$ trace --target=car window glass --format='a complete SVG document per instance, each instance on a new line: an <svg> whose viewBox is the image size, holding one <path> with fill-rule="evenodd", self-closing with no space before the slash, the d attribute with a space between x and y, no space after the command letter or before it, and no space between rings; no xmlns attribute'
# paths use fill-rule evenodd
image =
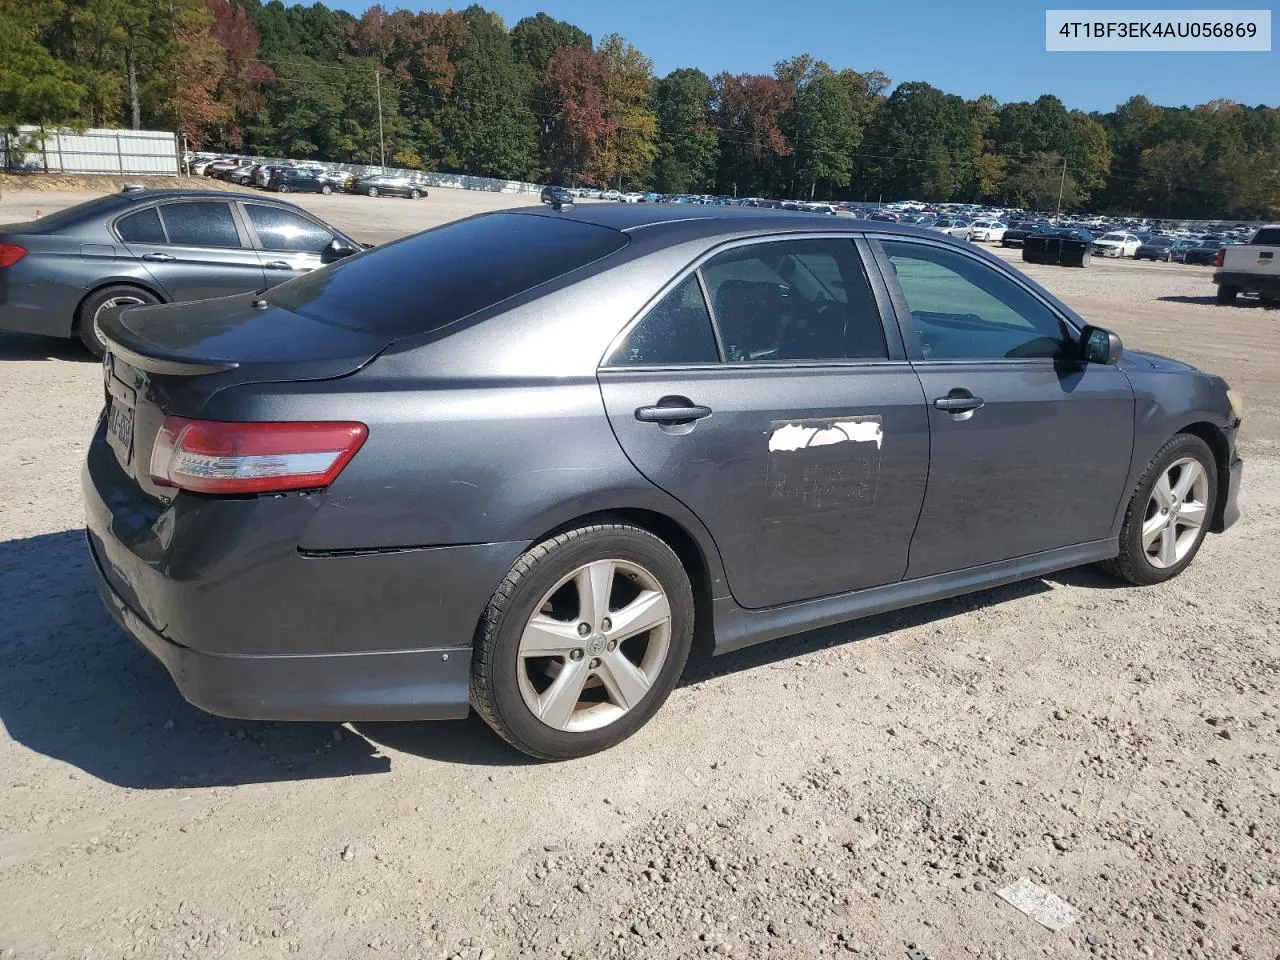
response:
<svg viewBox="0 0 1280 960"><path fill-rule="evenodd" d="M607 362L607 366L653 365L676 365L718 362L719 358L708 310L696 276L691 275L653 307L630 332L621 346L616 349Z"/></svg>
<svg viewBox="0 0 1280 960"><path fill-rule="evenodd" d="M238 235L234 218L228 203L220 201L192 201L164 205L160 211L171 244L226 248L238 248L242 246Z"/></svg>
<svg viewBox="0 0 1280 960"><path fill-rule="evenodd" d="M129 215L118 221L116 226L121 239L126 242L149 243L166 243L166 238L157 210L153 207Z"/></svg>
<svg viewBox="0 0 1280 960"><path fill-rule="evenodd" d="M246 204L245 209L258 235L262 248L269 251L293 251L319 252L334 240L333 234L308 219L289 211L261 204Z"/></svg>
<svg viewBox="0 0 1280 960"><path fill-rule="evenodd" d="M990 266L958 252L919 243L884 240L880 242L889 259L911 314L912 331L924 360L1052 358L1062 354L1070 331L1052 311L1019 285Z"/></svg>
<svg viewBox="0 0 1280 960"><path fill-rule="evenodd" d="M727 251L701 267L728 362L888 358L877 306L853 243L847 239L824 238L756 244Z"/></svg>
<svg viewBox="0 0 1280 960"><path fill-rule="evenodd" d="M1280 227L1268 227L1259 229L1252 241L1254 245L1280 245Z"/></svg>

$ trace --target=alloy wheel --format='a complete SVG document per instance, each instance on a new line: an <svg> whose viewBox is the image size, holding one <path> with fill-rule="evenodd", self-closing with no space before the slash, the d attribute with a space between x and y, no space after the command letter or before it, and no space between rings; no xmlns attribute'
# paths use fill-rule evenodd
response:
<svg viewBox="0 0 1280 960"><path fill-rule="evenodd" d="M517 681L525 706L543 723L559 731L578 732L600 729L619 719L643 702L667 659L671 640L671 607L659 580L639 563L608 558L587 563L573 570L544 595L524 629L518 646Z"/></svg>
<svg viewBox="0 0 1280 960"><path fill-rule="evenodd" d="M1207 506L1209 494L1209 478L1202 464L1194 458L1182 458L1170 465L1161 475L1153 490L1146 506L1141 534L1142 547L1149 563L1155 568L1164 569L1181 562L1195 546L1201 529L1207 521Z"/></svg>
<svg viewBox="0 0 1280 960"><path fill-rule="evenodd" d="M135 305L143 305L147 302L140 297L129 295L121 295L108 298L100 304L94 312L92 323L93 334L97 341L105 346L105 338L100 329L99 321L104 311L111 308Z"/></svg>

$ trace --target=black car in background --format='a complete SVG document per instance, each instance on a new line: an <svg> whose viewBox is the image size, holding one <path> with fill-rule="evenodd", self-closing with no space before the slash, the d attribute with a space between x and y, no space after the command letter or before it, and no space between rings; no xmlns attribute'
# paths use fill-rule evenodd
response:
<svg viewBox="0 0 1280 960"><path fill-rule="evenodd" d="M1218 251L1225 245L1223 241L1216 239L1207 239L1201 241L1194 246L1187 248L1183 254L1183 262L1188 264L1213 265L1216 261Z"/></svg>
<svg viewBox="0 0 1280 960"><path fill-rule="evenodd" d="M1150 236L1139 246L1134 255L1134 260L1171 261L1174 247L1174 238L1166 236Z"/></svg>
<svg viewBox="0 0 1280 960"><path fill-rule="evenodd" d="M566 204L570 204L574 203L575 197L573 191L566 187L554 185L550 185L543 188L540 194L540 202L555 205Z"/></svg>
<svg viewBox="0 0 1280 960"><path fill-rule="evenodd" d="M1034 234L1049 234L1056 228L1046 221L1031 222L1023 221L1014 221L1005 232L1000 242L1002 247L1013 248L1021 247L1026 238Z"/></svg>
<svg viewBox="0 0 1280 960"><path fill-rule="evenodd" d="M414 177L394 175L365 175L353 179L349 187L350 192L363 194L370 197L385 196L396 196L417 199L428 196L428 192L424 184Z"/></svg>
<svg viewBox="0 0 1280 960"><path fill-rule="evenodd" d="M97 356L104 352L98 322L109 310L126 306L200 300L262 290L360 250L363 245L299 208L273 198L215 191L134 190L91 200L31 222L0 225L0 330L79 339Z"/></svg>
<svg viewBox="0 0 1280 960"><path fill-rule="evenodd" d="M267 181L266 189L286 193L290 192L330 194L335 191L335 185L322 168L282 167L274 170Z"/></svg>

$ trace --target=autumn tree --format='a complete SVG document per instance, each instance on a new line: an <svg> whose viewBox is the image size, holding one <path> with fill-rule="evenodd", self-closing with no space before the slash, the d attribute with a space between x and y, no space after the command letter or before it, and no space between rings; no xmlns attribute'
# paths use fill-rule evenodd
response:
<svg viewBox="0 0 1280 960"><path fill-rule="evenodd" d="M546 127L548 146L544 159L554 180L561 182L575 182L582 171L597 169L597 157L611 128L606 116L606 69L602 59L593 52L573 44L560 48L552 57L543 74L543 87L548 98Z"/></svg>
<svg viewBox="0 0 1280 960"><path fill-rule="evenodd" d="M639 184L647 181L658 153L657 138L657 117L653 107L654 82L651 61L616 33L602 39L596 54L604 69L604 103L607 126L603 147L595 155L589 171L593 179L604 184Z"/></svg>
<svg viewBox="0 0 1280 960"><path fill-rule="evenodd" d="M726 72L713 78L713 115L721 140L718 185L722 191L736 195L762 194L771 191L778 179L777 164L780 158L790 156L793 148L782 129L781 122L793 103L795 92L794 86L767 75L730 74Z"/></svg>

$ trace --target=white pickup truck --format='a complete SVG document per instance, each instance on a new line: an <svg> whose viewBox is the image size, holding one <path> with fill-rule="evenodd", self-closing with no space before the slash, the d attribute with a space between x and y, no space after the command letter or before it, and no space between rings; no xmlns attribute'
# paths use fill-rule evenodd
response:
<svg viewBox="0 0 1280 960"><path fill-rule="evenodd" d="M1249 243L1227 246L1219 250L1216 269L1213 278L1217 286L1217 303L1226 305L1234 303L1239 294L1256 294L1264 302L1280 302L1280 224L1262 226Z"/></svg>

